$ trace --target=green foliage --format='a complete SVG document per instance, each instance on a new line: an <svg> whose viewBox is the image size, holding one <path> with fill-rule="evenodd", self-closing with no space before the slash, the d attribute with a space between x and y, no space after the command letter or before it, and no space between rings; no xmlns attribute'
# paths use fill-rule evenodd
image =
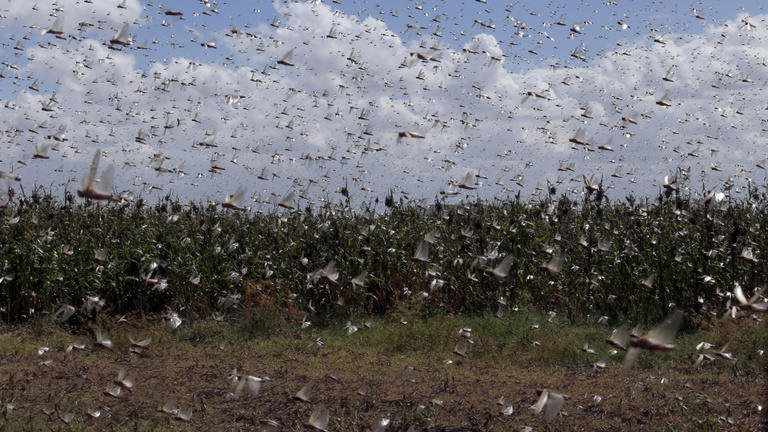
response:
<svg viewBox="0 0 768 432"><path fill-rule="evenodd" d="M86 295L101 296L113 313L157 313L169 308L203 316L215 308L220 297L233 293L266 296L274 309L245 325L256 332L269 331L278 311L308 311L313 322L320 325L360 315L393 314L404 307L426 316L442 313L483 312L523 305L545 311L553 310L573 322L605 314L614 321L658 322L672 306L685 310L690 317L724 310L723 294L739 282L748 292L766 281L768 262L761 254L768 249L768 222L767 196L751 194L748 200L714 207L677 195L641 203L630 197L624 202L586 197L581 204L565 198L528 203L513 201L451 205L444 203L432 209L401 203L385 208L383 213L354 212L328 204L322 211L274 213L229 212L215 206L183 205L168 198L151 207L140 201L106 205L87 201L62 203L37 190L32 198L12 203L0 221L0 278L0 313L6 322L24 321L36 312L55 311L63 302L80 308ZM430 246L430 264L411 261L416 248L430 230L437 234ZM500 281L483 273L511 254L513 260L507 277ZM552 274L540 270L554 248L566 258L560 272ZM337 284L310 276L333 260L339 273ZM745 247L751 247L758 259L754 262L738 258ZM354 287L349 281L366 270L365 287ZM652 284L640 284L653 275ZM95 258L106 252L106 260Z"/></svg>

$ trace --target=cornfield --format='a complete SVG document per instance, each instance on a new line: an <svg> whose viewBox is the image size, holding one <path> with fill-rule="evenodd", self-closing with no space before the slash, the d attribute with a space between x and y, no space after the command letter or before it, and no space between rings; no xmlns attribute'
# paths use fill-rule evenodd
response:
<svg viewBox="0 0 768 432"><path fill-rule="evenodd" d="M9 203L0 224L0 305L5 322L19 322L41 313L53 313L61 304L82 305L86 296L100 297L114 314L174 312L200 317L221 305L223 299L258 294L282 308L308 312L319 322L363 315L388 314L402 307L412 307L425 314L495 311L522 306L560 313L575 323L599 316L643 322L657 321L673 308L684 310L690 317L722 314L729 304L735 283L750 292L767 281L768 265L761 253L768 243L768 195L752 190L744 200L704 201L677 193L639 202L631 196L614 202L600 193L586 193L582 202L552 195L532 203L520 200L450 204L439 200L429 207L389 197L381 208L354 211L343 204L326 204L325 208L265 213L229 211L214 205L182 204L169 196L152 206L140 201L106 204L77 200L67 193L62 201L40 190ZM501 277L490 276L488 271L510 255L509 270ZM426 259L413 259L417 248L427 253Z"/></svg>

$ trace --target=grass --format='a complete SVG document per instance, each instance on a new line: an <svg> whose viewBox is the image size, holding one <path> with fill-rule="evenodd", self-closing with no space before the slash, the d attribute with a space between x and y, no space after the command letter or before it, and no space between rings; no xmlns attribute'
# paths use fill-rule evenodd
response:
<svg viewBox="0 0 768 432"><path fill-rule="evenodd" d="M261 418L277 419L289 430L300 430L313 406L290 401L290 396L307 383L314 383L315 403L322 402L332 409L332 430L364 430L383 417L391 419L395 431L414 425L420 430L439 425L458 425L492 431L515 430L527 424L541 429L543 421L526 408L536 401L535 389L554 388L571 396L565 407L568 416L556 420L557 429L632 428L639 430L705 430L724 426L721 413L729 406L741 407L731 416L740 424L755 426L764 420L753 410L765 401L767 357L754 354L757 347L768 346L765 324L745 320L710 325L678 335L676 350L666 354L645 353L632 371L621 371L621 356L610 357L606 370L596 371L590 364L608 354L603 340L613 328L602 324L575 325L532 309L522 309L499 318L492 314L413 317L404 325L400 316L351 319L361 329L349 336L343 325L299 327L300 321L276 325L267 333L256 335L251 315L244 311L230 314L224 322L187 320L174 331L158 317L131 318L120 324L111 316L98 317L109 330L116 347L114 352L89 347L86 351L64 354L64 349L77 335L52 323L43 321L35 331L29 324L4 328L0 340L0 402L16 404L2 424L8 430L103 430L107 425L115 430L238 430L255 428ZM227 377L233 369L269 379L255 401L227 401ZM702 339L718 345L730 341L730 350L738 360L735 365L722 361L693 368L695 345ZM136 390L120 401L103 395L102 390L124 366L137 377ZM163 416L156 409L172 396L183 406L195 406L192 423L188 425ZM78 414L70 427L41 413L47 403L58 403L62 410L74 409ZM148 356L127 354L129 334L153 337ZM465 358L452 353L460 328L471 328L473 341ZM93 402L109 408L105 419L88 419L82 411ZM495 402L501 396L515 407L515 415L503 416ZM580 350L585 341L600 354L591 356ZM51 349L41 357L36 351L44 345ZM48 366L41 366L42 358L54 361ZM596 394L603 400L597 404L591 400Z"/></svg>

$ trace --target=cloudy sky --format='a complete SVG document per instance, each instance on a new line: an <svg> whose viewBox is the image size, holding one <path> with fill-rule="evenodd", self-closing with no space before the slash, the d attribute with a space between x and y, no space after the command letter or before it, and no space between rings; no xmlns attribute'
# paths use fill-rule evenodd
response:
<svg viewBox="0 0 768 432"><path fill-rule="evenodd" d="M107 0L7 1L0 5L2 145L0 164L6 184L29 191L37 184L58 194L81 189L95 152L102 152L97 177L114 165L113 192L129 191L152 201L169 193L184 200L220 201L242 187L246 192L242 205L268 211L293 190L298 206L341 200L344 186L355 205L383 198L389 190L415 200L501 198L521 193L525 198L552 184L559 193L582 194L589 179L602 182L610 197L655 196L669 175L698 194L704 189L728 189L743 196L746 184L766 185L766 120L768 116L768 23L758 2L635 2L615 1L551 2L482 2L392 1L235 2ZM128 34L117 34L127 23Z"/></svg>

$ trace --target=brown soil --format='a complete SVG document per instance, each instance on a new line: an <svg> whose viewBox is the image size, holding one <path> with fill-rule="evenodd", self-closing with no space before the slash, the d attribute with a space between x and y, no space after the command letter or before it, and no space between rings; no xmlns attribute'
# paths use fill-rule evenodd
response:
<svg viewBox="0 0 768 432"><path fill-rule="evenodd" d="M391 419L388 431L423 430L517 431L528 425L535 430L611 431L700 430L766 430L766 408L759 412L758 405L766 406L766 372L724 363L707 364L695 369L689 364L662 370L636 369L625 373L619 363L610 363L606 370L596 370L588 365L549 365L537 367L516 364L514 356L500 363L463 358L447 353L390 355L319 348L256 349L251 343L238 346L171 340L160 326L148 332L154 339L146 356L130 355L122 335L115 334L115 351L93 348L66 354L63 349L74 337L60 331L34 336L29 329L16 329L11 332L16 348L0 344L0 402L15 405L4 420L0 419L0 430L49 430L58 428L80 430L201 430L246 431L260 430L260 420L273 419L288 431L302 430L315 404L323 403L330 411L329 431L369 431L382 417ZM549 388L569 396L560 415L548 425L529 408L537 399L537 389ZM243 373L269 379L252 399L228 400L229 376L234 368ZM103 393L122 367L137 379L133 391L116 399ZM158 409L169 399L174 399L181 408L194 408L190 424L163 415ZM53 415L49 419L42 410L55 406L63 413L75 410L73 425L67 426ZM312 403L295 402L291 397L307 383L313 383ZM91 419L84 411L94 404L107 408L100 419ZM50 351L39 357L34 348L50 342ZM512 404L515 413L505 417L501 409ZM505 406L496 403L503 395Z"/></svg>

